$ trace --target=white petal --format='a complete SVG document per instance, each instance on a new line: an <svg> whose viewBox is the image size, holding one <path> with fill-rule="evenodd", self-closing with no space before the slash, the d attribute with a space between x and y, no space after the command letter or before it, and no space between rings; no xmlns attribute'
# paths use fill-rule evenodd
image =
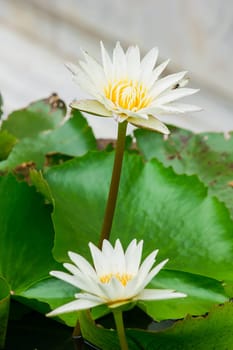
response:
<svg viewBox="0 0 233 350"><path fill-rule="evenodd" d="M116 46L113 51L113 75L114 79L118 80L127 78L127 72L126 57L124 52L119 42L117 42Z"/></svg>
<svg viewBox="0 0 233 350"><path fill-rule="evenodd" d="M101 50L103 66L106 78L108 79L106 80L112 80L113 78L113 65L111 60L102 42L101 40L100 44L101 46Z"/></svg>
<svg viewBox="0 0 233 350"><path fill-rule="evenodd" d="M147 83L148 88L152 88L151 87L154 83L159 77L165 69L170 61L169 59L167 60L166 61L162 63L154 69L151 76L150 81L148 81L148 85Z"/></svg>
<svg viewBox="0 0 233 350"><path fill-rule="evenodd" d="M100 284L99 283L99 287L101 290L102 294L107 301L120 300L124 298L125 288L121 283L120 281L113 277L109 282L110 283Z"/></svg>
<svg viewBox="0 0 233 350"><path fill-rule="evenodd" d="M126 288L126 294L130 294L132 290L133 291L133 295L137 295L140 291L144 289L145 287L150 281L148 277L151 269L155 261L155 258L157 254L158 250L153 252L143 261L143 262L138 272L132 280L127 283ZM149 282L148 283L148 278L149 280Z"/></svg>
<svg viewBox="0 0 233 350"><path fill-rule="evenodd" d="M86 60L86 62L82 61L78 61L80 65L89 77L92 82L97 86L102 87L107 83L107 80L102 66L93 58L86 52L84 51L82 51L84 56Z"/></svg>
<svg viewBox="0 0 233 350"><path fill-rule="evenodd" d="M139 266L141 261L142 251L143 246L143 242L142 240L137 244L136 239L134 239L130 244L127 249L125 253L126 266L126 270L128 274L135 275L138 273Z"/></svg>
<svg viewBox="0 0 233 350"><path fill-rule="evenodd" d="M79 73L80 69L77 65L75 65L72 63L69 62L64 65L68 68L68 69L73 75L77 75Z"/></svg>
<svg viewBox="0 0 233 350"><path fill-rule="evenodd" d="M113 113L113 117L116 122L121 123L128 119L128 115L124 114L121 114Z"/></svg>
<svg viewBox="0 0 233 350"><path fill-rule="evenodd" d="M114 249L110 242L106 239L103 240L102 248L102 252L106 257L107 258L112 256L113 255Z"/></svg>
<svg viewBox="0 0 233 350"><path fill-rule="evenodd" d="M75 298L79 299L83 299L88 300L94 302L96 302L96 304L100 304L104 303L103 299L97 296L93 295L89 293L76 293L75 296Z"/></svg>
<svg viewBox="0 0 233 350"><path fill-rule="evenodd" d="M172 113L176 114L190 112L195 112L200 111L203 109L198 106L180 103L168 103L170 104L163 105L153 108L150 109L150 113L153 113L153 111L159 113Z"/></svg>
<svg viewBox="0 0 233 350"><path fill-rule="evenodd" d="M178 109L182 110L184 112L192 112L201 111L202 109L201 107L194 105L187 104L181 103L171 103L173 104L169 104L169 106L176 107Z"/></svg>
<svg viewBox="0 0 233 350"><path fill-rule="evenodd" d="M150 94L153 98L157 97L162 93L168 89L172 87L181 80L182 80L187 72L186 71L178 73L172 74L171 74L155 82L150 92Z"/></svg>
<svg viewBox="0 0 233 350"><path fill-rule="evenodd" d="M84 274L88 274L89 276L96 277L96 272L89 262L84 258L80 255L76 253L72 252L68 252L68 254L70 258L76 265Z"/></svg>
<svg viewBox="0 0 233 350"><path fill-rule="evenodd" d="M140 77L140 81L141 81L147 86L149 83L151 79L152 73L152 71L156 63L158 55L158 48L153 48L148 52L142 60L141 62L141 66L140 71L141 69Z"/></svg>
<svg viewBox="0 0 233 350"><path fill-rule="evenodd" d="M74 275L78 273L80 273L80 271L75 265L68 263L64 263L63 265L68 271Z"/></svg>
<svg viewBox="0 0 233 350"><path fill-rule="evenodd" d="M126 56L127 63L128 79L131 80L138 80L140 75L140 52L138 47L136 46L131 46L127 49Z"/></svg>
<svg viewBox="0 0 233 350"><path fill-rule="evenodd" d="M156 255L158 254L158 250L156 250L154 251L148 255L141 265L138 272L138 276L139 280L143 283L143 282L147 276L152 267L155 262Z"/></svg>
<svg viewBox="0 0 233 350"><path fill-rule="evenodd" d="M186 86L189 82L189 78L185 78L181 80L178 85L180 85L178 87L182 88Z"/></svg>
<svg viewBox="0 0 233 350"><path fill-rule="evenodd" d="M50 271L50 275L57 278L62 280L68 283L73 285L78 288L81 289L80 287L80 283L78 282L76 277L67 273L60 271Z"/></svg>
<svg viewBox="0 0 233 350"><path fill-rule="evenodd" d="M158 56L158 48L156 47L154 48L152 48L143 58L141 62L141 71L148 70L152 71L156 63Z"/></svg>
<svg viewBox="0 0 233 350"><path fill-rule="evenodd" d="M150 282L159 272L164 266L168 261L168 259L167 259L163 261L153 268L147 275L144 279L144 283L142 284L143 288L147 286Z"/></svg>
<svg viewBox="0 0 233 350"><path fill-rule="evenodd" d="M118 273L120 272L124 273L126 269L125 258L125 256L123 248L119 239L117 239L115 243L114 252L114 258L112 261L113 273Z"/></svg>
<svg viewBox="0 0 233 350"><path fill-rule="evenodd" d="M137 112L132 111L127 109L124 109L120 107L118 107L117 110L121 115L125 115L127 120L128 117L133 117L137 118L146 119L146 120L148 119L148 115L146 107L145 109L142 109Z"/></svg>
<svg viewBox="0 0 233 350"><path fill-rule="evenodd" d="M157 131L164 134L170 134L170 132L166 125L164 124L155 117L150 115L148 120L146 120L139 118L129 117L128 119L129 123L133 124L135 126L140 127L151 130Z"/></svg>
<svg viewBox="0 0 233 350"><path fill-rule="evenodd" d="M98 276L101 276L109 273L109 267L106 261L105 257L100 249L90 242L89 245L94 265L96 271Z"/></svg>
<svg viewBox="0 0 233 350"><path fill-rule="evenodd" d="M176 89L170 90L169 92L165 93L162 95L157 99L156 100L156 104L160 105L163 104L169 103L173 101L177 100L185 96L188 96L198 92L199 90L200 89L182 88L178 88ZM153 107L153 104L152 105Z"/></svg>
<svg viewBox="0 0 233 350"><path fill-rule="evenodd" d="M81 111L98 116L107 117L112 117L112 112L106 109L105 106L96 100L92 100L86 99L88 100L81 100L72 102L70 105L71 108L80 110Z"/></svg>
<svg viewBox="0 0 233 350"><path fill-rule="evenodd" d="M144 289L137 297L138 300L160 300L178 298L183 298L187 296L186 294L173 291L174 290L169 290L163 289L165 290L159 289Z"/></svg>
<svg viewBox="0 0 233 350"><path fill-rule="evenodd" d="M91 308L100 304L95 301L84 299L80 299L71 302L59 307L45 315L51 317L56 316L60 314L67 313L75 311L83 310Z"/></svg>
<svg viewBox="0 0 233 350"><path fill-rule="evenodd" d="M103 242L102 249L102 253L104 257L106 266L105 270L105 274L117 273L118 272L119 274L119 268L121 272L121 270L117 262L118 262L117 254L115 250L115 247L112 246L109 241L105 240Z"/></svg>
<svg viewBox="0 0 233 350"><path fill-rule="evenodd" d="M81 273L76 273L75 276L61 271L51 271L50 274L51 275L55 277L73 285L78 288L87 292L101 296L101 292L96 281L90 278L90 276Z"/></svg>
<svg viewBox="0 0 233 350"><path fill-rule="evenodd" d="M77 83L82 89L93 97L96 98L98 97L100 92L96 89L95 85L91 82L89 78L86 74L86 73L79 69L79 71L77 75L74 75L73 79L75 83Z"/></svg>

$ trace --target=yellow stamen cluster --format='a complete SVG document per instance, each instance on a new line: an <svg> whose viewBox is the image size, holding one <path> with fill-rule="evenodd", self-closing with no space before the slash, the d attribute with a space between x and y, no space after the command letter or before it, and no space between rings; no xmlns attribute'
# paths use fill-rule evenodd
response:
<svg viewBox="0 0 233 350"><path fill-rule="evenodd" d="M112 278L114 277L124 286L126 286L128 282L132 279L133 276L129 274L125 273L124 274L116 273L109 273L111 274L104 275L99 278L100 282L106 284L104 283L109 283Z"/></svg>
<svg viewBox="0 0 233 350"><path fill-rule="evenodd" d="M135 112L143 108L147 107L150 103L151 99L148 95L147 88L137 81L130 80L124 79L126 80L121 80L107 83L108 84L104 89L105 96L114 103L116 107L120 107L124 109L133 111Z"/></svg>

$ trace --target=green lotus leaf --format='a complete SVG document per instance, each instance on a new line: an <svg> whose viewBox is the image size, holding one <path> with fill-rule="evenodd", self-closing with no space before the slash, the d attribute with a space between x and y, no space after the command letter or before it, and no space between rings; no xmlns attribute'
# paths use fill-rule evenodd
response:
<svg viewBox="0 0 233 350"><path fill-rule="evenodd" d="M129 347L132 350L138 350L142 349L149 350L157 350L161 349L166 350L180 349L191 350L198 349L202 350L223 349L231 349L233 342L233 332L232 334L233 320L232 316L233 308L232 303L227 303L223 306L213 307L208 316L193 318L189 316L184 320L178 321L171 327L167 328L165 324L161 324L160 329L156 323L154 332L153 328L149 331L134 329L127 329L126 334ZM83 336L91 343L101 349L107 350L116 349L120 349L117 335L115 330L110 330L97 326L86 312L80 312L81 327Z"/></svg>
<svg viewBox="0 0 233 350"><path fill-rule="evenodd" d="M9 170L13 169L18 165L27 162L33 162L37 168L42 168L45 162L45 157L47 154L60 153L69 156L79 156L85 154L88 150L96 148L96 142L92 132L86 121L78 111L73 111L71 118L63 124L49 131L39 133L33 137L25 137L16 144L12 150L8 158L4 161L0 162L0 170Z"/></svg>
<svg viewBox="0 0 233 350"><path fill-rule="evenodd" d="M231 213L233 219L233 198L232 193L233 189L233 175L232 171L233 167L233 133L226 134L220 133L208 133L194 134L191 132L183 129L173 128L170 136L164 139L155 133L150 133L143 130L136 130L135 134L139 148L147 160L155 158L162 162L167 167L171 166L177 174L197 175L202 182L208 187L209 194L218 197L220 201L224 202Z"/></svg>
<svg viewBox="0 0 233 350"><path fill-rule="evenodd" d="M56 128L62 121L66 113L66 109L64 103L60 100L58 96L54 94L48 98L31 103L28 107L16 111L11 113L6 120L3 121L1 128L7 131L19 139L22 139L26 137L34 137L40 133Z"/></svg>
<svg viewBox="0 0 233 350"><path fill-rule="evenodd" d="M152 308L151 317L162 319L168 317L168 310L173 308L172 317L182 317L188 313L199 314L207 311L212 303L220 303L227 299L220 281L225 279L232 280L233 276L233 263L232 259L233 245L232 235L233 229L233 223L225 206L216 199L209 196L205 187L195 176L178 175L171 169L164 168L160 163L155 160L145 163L140 155L126 153L117 207L112 230L111 241L120 238L125 247L133 238L144 239L144 255L149 254L153 249L160 248L158 259L162 260L169 257L169 261L165 268L171 271L171 277L163 281L163 288L170 288L185 292L189 295L186 301L177 303L177 307L173 306L173 301L158 304L159 312ZM72 160L48 170L46 177L54 202L53 220L55 231L55 238L54 255L58 261L68 261L67 250L76 251L89 259L88 242L98 243L108 190L113 160L113 152L92 152L83 157ZM170 283L174 278L174 288Z"/></svg>
<svg viewBox="0 0 233 350"><path fill-rule="evenodd" d="M10 298L10 288L7 282L2 278L0 278L0 349L3 349L4 347L6 334L8 319L9 310Z"/></svg>

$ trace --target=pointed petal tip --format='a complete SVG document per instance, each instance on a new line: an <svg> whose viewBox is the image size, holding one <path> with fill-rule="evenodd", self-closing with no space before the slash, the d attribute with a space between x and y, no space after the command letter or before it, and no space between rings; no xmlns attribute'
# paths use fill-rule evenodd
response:
<svg viewBox="0 0 233 350"><path fill-rule="evenodd" d="M45 314L46 317L53 317L53 311L50 312ZM55 315L54 314L54 316L55 316Z"/></svg>
<svg viewBox="0 0 233 350"><path fill-rule="evenodd" d="M66 68L74 75L76 75L78 72L78 67L74 64L70 62L66 62L65 65Z"/></svg>
<svg viewBox="0 0 233 350"><path fill-rule="evenodd" d="M189 296L185 293L177 292L173 292L175 293L177 297L182 298L188 297Z"/></svg>
<svg viewBox="0 0 233 350"><path fill-rule="evenodd" d="M75 253L71 251L68 251L67 254L69 257L69 258L73 258L72 257Z"/></svg>

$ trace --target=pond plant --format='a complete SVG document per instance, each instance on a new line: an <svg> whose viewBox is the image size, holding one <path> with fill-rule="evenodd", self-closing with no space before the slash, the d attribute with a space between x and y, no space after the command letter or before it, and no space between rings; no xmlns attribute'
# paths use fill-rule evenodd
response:
<svg viewBox="0 0 233 350"><path fill-rule="evenodd" d="M233 307L231 301L233 294L233 178L232 133L195 133L163 123L163 114L185 114L201 110L197 106L176 102L199 91L188 87L187 71L161 77L169 61L156 65L158 51L155 47L141 59L138 46L130 46L125 52L117 42L111 58L101 42L101 64L85 52L78 65L68 64L75 81L90 95L91 99L73 101L68 112L64 102L55 94L45 99L31 103L28 107L13 112L1 121L0 141L0 348L8 350L20 348L29 349L155 349L232 349ZM97 140L82 112L105 118L112 118L118 129L116 140ZM137 127L131 135L127 135L128 122ZM1 97L0 115L5 106Z"/></svg>

